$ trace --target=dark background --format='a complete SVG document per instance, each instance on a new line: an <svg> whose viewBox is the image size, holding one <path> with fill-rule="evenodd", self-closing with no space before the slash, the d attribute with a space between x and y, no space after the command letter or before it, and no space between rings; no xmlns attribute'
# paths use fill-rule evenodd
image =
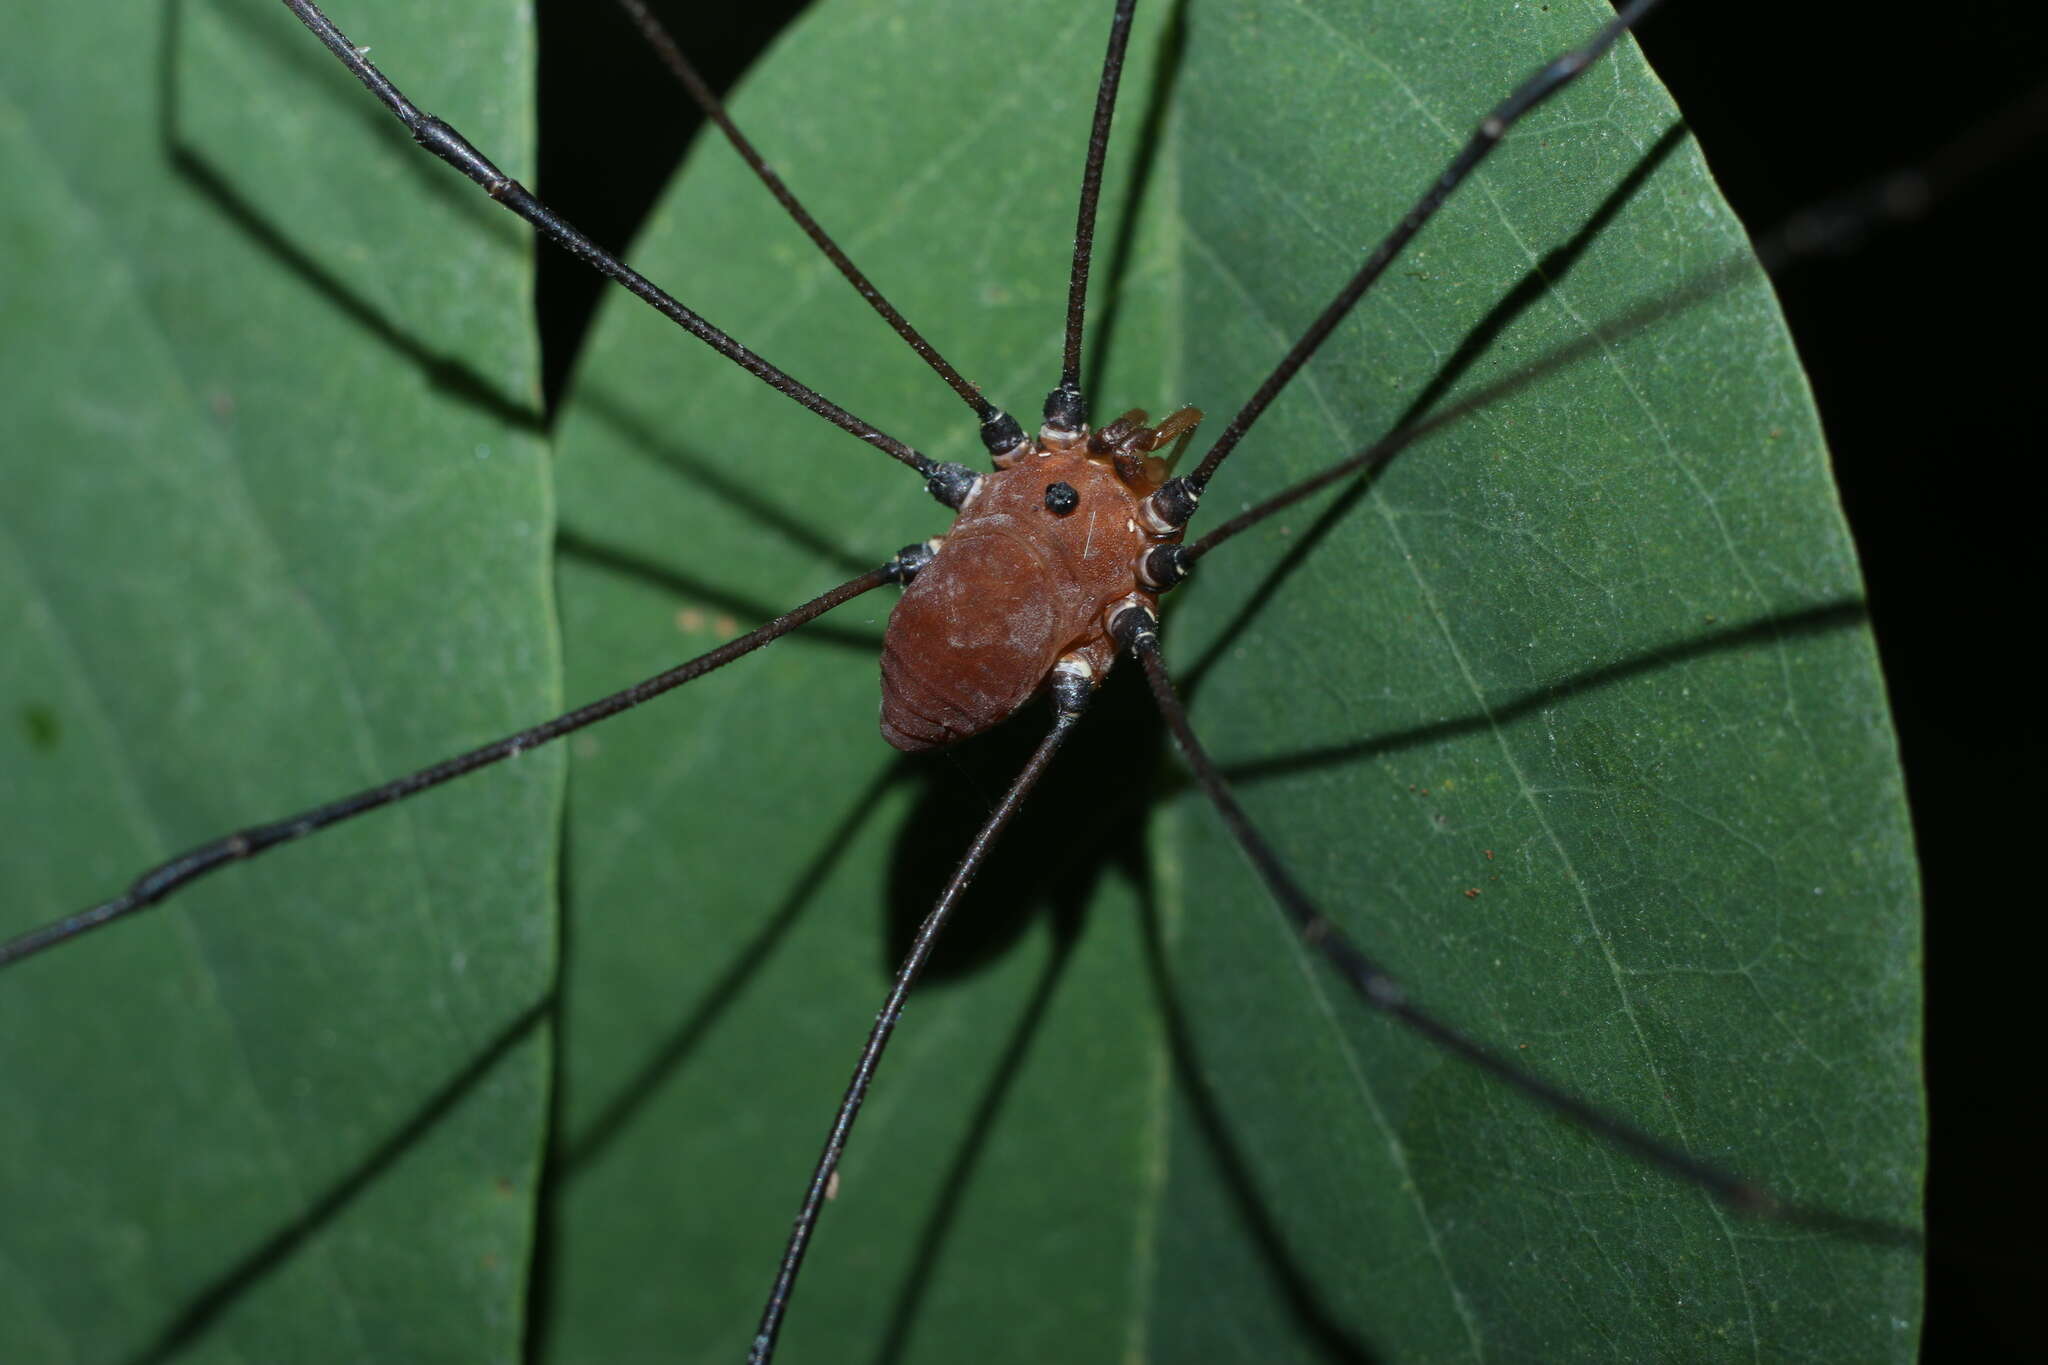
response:
<svg viewBox="0 0 2048 1365"><path fill-rule="evenodd" d="M2025 1061L2035 960L2010 932L2028 934L2043 903L2033 871L2044 732L2023 653L2039 633L2040 519L2032 469L2042 452L2029 402L2041 388L2045 234L2033 211L2048 167L2048 145L2037 132L1970 183L1943 194L1918 221L1880 225L1835 254L1802 259L1780 271L1777 283L1816 392L1863 565L1905 762L1927 900L1928 1074L1932 1089L1933 1159L1929 1191L1929 1360L2039 1351L2035 1304L2048 1284L2037 1236L2041 1187L2035 1084ZM1759 237L1798 211L1892 169L1920 163L2048 84L2048 21L2037 2L1958 0L1934 11L1902 6L1743 6L1674 0L1647 25L1640 40L1676 96L1736 211ZM625 244L699 122L611 5L541 0L541 193L602 243ZM656 0L654 6L713 82L728 86L802 4L694 5ZM551 405L586 325L599 281L558 253L542 253L539 295Z"/></svg>

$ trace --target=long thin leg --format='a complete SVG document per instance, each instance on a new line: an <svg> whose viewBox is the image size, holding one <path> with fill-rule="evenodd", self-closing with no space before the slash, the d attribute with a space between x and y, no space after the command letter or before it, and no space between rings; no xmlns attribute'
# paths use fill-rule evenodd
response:
<svg viewBox="0 0 2048 1365"><path fill-rule="evenodd" d="M1090 695L1090 686L1076 675L1055 673L1053 688L1056 716L1052 727L968 848L947 886L918 930L867 1039L804 1196L748 1356L749 1365L764 1365L772 1358L790 1298L831 1181L882 1054L899 1019L908 994L926 964L952 912L1001 833L1027 797L1082 714Z"/></svg>
<svg viewBox="0 0 2048 1365"><path fill-rule="evenodd" d="M1198 496L1218 468L1269 405L1403 249L1485 157L1498 145L1515 122L1575 79L1662 0L1634 0L1587 43L1552 60L1528 78L1482 120L1457 155L1373 251L1221 432L1198 466L1184 482Z"/></svg>
<svg viewBox="0 0 2048 1365"><path fill-rule="evenodd" d="M247 860L269 849L406 798L517 755L639 705L736 660L842 604L887 583L907 580L930 556L922 545L908 548L886 565L850 580L754 630L681 665L553 719L391 781L266 824L250 827L185 851L142 874L121 896L0 943L0 970L45 949L160 902L187 885L228 864Z"/></svg>
<svg viewBox="0 0 2048 1365"><path fill-rule="evenodd" d="M930 485L947 472L946 468L812 390L757 355L617 259L535 198L525 187L503 173L449 124L416 108L310 0L282 0L286 7L402 122L420 145L457 169L550 240L592 266L773 389L922 474ZM948 501L942 485L933 487L934 495Z"/></svg>
<svg viewBox="0 0 2048 1365"><path fill-rule="evenodd" d="M987 399L978 387L966 380L872 283L802 203L751 142L732 121L722 101L686 58L671 34L641 0L617 0L657 56L791 218L862 297L918 355L974 410L980 421L982 441L992 454L1008 452L1024 439L1016 420Z"/></svg>
<svg viewBox="0 0 2048 1365"><path fill-rule="evenodd" d="M1102 70L1081 187L1063 345L1062 378L1048 395L1044 413L1047 426L1063 432L1078 433L1087 420L1087 406L1080 384L1083 324L1103 166L1136 0L1118 0Z"/></svg>
<svg viewBox="0 0 2048 1365"><path fill-rule="evenodd" d="M1754 253L1771 276L1812 258L1837 254L1879 230L1916 221L1939 201L2012 161L2048 134L2048 85L2041 86L2000 113L1995 119L1948 142L1920 161L1894 168L1790 214L1774 228L1751 237ZM1189 568L1216 546L1342 479L1373 469L1448 422L1489 403L1582 352L1583 344L1561 350L1456 404L1403 427L1224 521L1185 546L1181 563ZM1682 287L1676 299L1660 302L1655 309L1628 313L1602 330L1607 337L1656 322L1723 289L1734 274L1731 268L1716 268Z"/></svg>
<svg viewBox="0 0 2048 1365"><path fill-rule="evenodd" d="M1763 1189L1703 1163L1537 1077L1410 1003L1404 988L1361 951L1340 928L1319 911L1251 821L1194 732L1163 661L1154 617L1142 608L1127 608L1111 627L1118 641L1140 662L1160 710L1197 782L1301 938L1327 959L1362 1000L1532 1098L1649 1161L1702 1186L1735 1207L1758 1211L1775 1211L1779 1202Z"/></svg>
<svg viewBox="0 0 2048 1365"><path fill-rule="evenodd" d="M1303 942L1320 952L1364 1003L1540 1104L1642 1160L1704 1189L1734 1209L1880 1245L1912 1246L1920 1240L1913 1230L1784 1201L1764 1188L1707 1163L1548 1082L1410 1002L1406 990L1317 908L1246 813L1197 737L1172 682L1159 647L1156 618L1144 608L1126 608L1112 624L1112 635L1140 662L1159 709L1198 784Z"/></svg>

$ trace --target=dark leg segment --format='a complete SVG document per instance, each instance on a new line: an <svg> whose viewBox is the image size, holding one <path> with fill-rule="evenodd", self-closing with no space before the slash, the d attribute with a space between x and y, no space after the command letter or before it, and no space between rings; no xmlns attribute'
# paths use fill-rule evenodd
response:
<svg viewBox="0 0 2048 1365"><path fill-rule="evenodd" d="M1529 77L1482 120L1458 154L1374 250L1219 435L1194 472L1185 478L1193 493L1200 494L1215 471L1267 407L1455 189L1498 144L1515 122L1577 77L1662 0L1634 0L1584 45L1553 60Z"/></svg>
<svg viewBox="0 0 2048 1365"><path fill-rule="evenodd" d="M310 0L282 0L298 19L404 124L419 144L457 169L550 240L592 266L768 386L930 479L939 464L823 397L757 355L617 259L536 199L527 189L503 173L451 126L414 106Z"/></svg>
<svg viewBox="0 0 2048 1365"><path fill-rule="evenodd" d="M1985 125L1948 142L1921 161L1896 168L1791 214L1772 230L1752 236L1753 250L1770 275L1816 257L1835 255L1884 228L1911 223L1925 215L1934 204L2008 163L2048 134L2048 86L2043 86ZM1372 445L1342 459L1223 522L1182 548L1187 569L1223 542L1346 477L1375 469L1450 419L1481 406L1573 353L1554 354L1451 408L1435 410L1420 421L1392 431ZM1623 314L1625 326L1647 326L1721 289L1727 271L1715 270L1684 286L1676 303L1652 312Z"/></svg>
<svg viewBox="0 0 2048 1365"><path fill-rule="evenodd" d="M1047 427L1076 434L1086 422L1087 404L1080 387L1082 335L1087 288L1103 166L1136 0L1118 0L1098 88L1098 96L1081 186L1063 348L1062 376L1058 385L1048 394L1044 411Z"/></svg>
<svg viewBox="0 0 2048 1365"><path fill-rule="evenodd" d="M617 0L650 47L792 219L867 302L913 350L978 414L983 443L993 455L1007 452L1023 441L1023 434L1015 419L986 399L977 387L966 380L890 302L822 227L729 117L722 102L687 59L674 39L641 0Z"/></svg>
<svg viewBox="0 0 2048 1365"><path fill-rule="evenodd" d="M1056 716L1052 727L970 845L949 882L915 936L868 1037L806 1191L748 1357L749 1365L762 1365L771 1360L792 1292L833 1176L880 1059L900 1015L908 993L923 970L950 915L1000 835L1051 762L1082 713L1091 695L1091 686L1074 674L1055 673L1052 687Z"/></svg>
<svg viewBox="0 0 2048 1365"><path fill-rule="evenodd" d="M674 668L549 721L388 782L279 820L245 829L185 851L144 873L121 896L0 943L0 970L52 946L157 903L213 871L512 757L629 709L713 671L778 638L851 599L888 583L905 581L930 556L923 546L912 546L888 564L842 584L745 635Z"/></svg>
<svg viewBox="0 0 2048 1365"><path fill-rule="evenodd" d="M1404 989L1319 911L1251 821L1193 731L1160 652L1155 618L1141 608L1128 608L1112 624L1116 639L1141 663L1162 714L1198 784L1302 940L1325 957L1363 1001L1534 1100L1644 1160L1703 1188L1736 1209L1768 1214L1797 1216L1766 1190L1705 1163L1537 1077L1410 1003Z"/></svg>

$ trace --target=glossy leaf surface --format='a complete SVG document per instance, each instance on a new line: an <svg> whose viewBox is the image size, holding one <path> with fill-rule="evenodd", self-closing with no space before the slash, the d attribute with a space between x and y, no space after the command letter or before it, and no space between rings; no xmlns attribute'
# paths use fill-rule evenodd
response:
<svg viewBox="0 0 2048 1365"><path fill-rule="evenodd" d="M1889 735L1848 550L1801 379L1767 292L1656 83L1628 52L1532 118L1225 468L1204 511L1212 521L1421 413L1446 419L1363 497L1297 511L1213 555L1168 614L1172 654L1196 683L1198 721L1309 884L1435 1008L1572 1086L1799 1199L1909 1222L1917 1202L1914 883ZM799 1293L787 1358L1059 1358L1280 1359L1823 1353L1911 1354L1915 1259L1733 1219L1370 1020L1291 942L1212 817L1179 783L1139 700L1119 678L1016 851L968 914L969 964L919 997L883 1073ZM900 762L872 738L878 602L588 746L572 786L570 1009L552 1343L568 1355L655 1358L674 1341L739 1353L803 1179L902 931L1021 756L1026 734L972 756ZM1598 7L1195 6L1142 28L1111 178L1114 212L1098 277L1099 413L1199 402L1220 422L1490 104L1545 57L1592 32ZM1028 419L1055 374L1064 250L1102 6L827 7L763 66L737 106L753 134L886 290L970 376ZM564 592L572 693L595 691L844 577L944 523L903 471L706 360L634 310L614 309L584 366L563 432ZM638 259L780 364L937 457L976 459L971 424L711 145L639 244Z"/></svg>

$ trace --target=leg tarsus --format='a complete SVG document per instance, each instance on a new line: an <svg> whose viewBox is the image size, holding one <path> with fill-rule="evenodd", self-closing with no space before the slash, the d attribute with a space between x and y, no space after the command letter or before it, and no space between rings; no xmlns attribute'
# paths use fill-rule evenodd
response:
<svg viewBox="0 0 2048 1365"><path fill-rule="evenodd" d="M1055 670L1054 687L1058 711L1053 725L968 848L945 889L918 930L870 1032L810 1180L748 1356L749 1365L763 1365L772 1358L789 1299L840 1160L882 1054L902 1012L907 995L928 962L946 922L1006 826L1016 814L1082 713L1094 687L1077 671L1065 671L1071 683L1060 684L1061 670Z"/></svg>

